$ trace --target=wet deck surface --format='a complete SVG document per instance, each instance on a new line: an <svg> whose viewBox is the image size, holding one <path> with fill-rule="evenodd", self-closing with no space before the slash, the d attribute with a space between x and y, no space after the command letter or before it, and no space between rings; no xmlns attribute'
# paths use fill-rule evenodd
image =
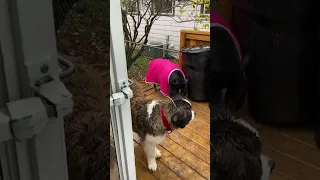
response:
<svg viewBox="0 0 320 180"><path fill-rule="evenodd" d="M316 146L314 139L313 131L310 129L303 128L305 129L282 128L272 127L255 123L253 119L248 115L246 103L239 112L238 114L242 117L247 120L256 127L259 132L260 137L262 144L262 149L263 153L269 156L275 161L276 165L274 172L272 173L271 180L283 180L287 179L294 180L320 180L320 150Z"/></svg>
<svg viewBox="0 0 320 180"><path fill-rule="evenodd" d="M210 139L209 115L208 111L203 110L208 108L206 104L193 103L193 108L197 113L195 119L183 129L175 131L168 136L158 148L162 153L162 157L157 161L158 169L154 174L148 171L146 159L142 148L140 144L135 145L135 149L137 172L137 180L154 179L193 179L198 180L205 179L209 179L210 175ZM144 90L147 98L154 99L164 99L165 97L153 88L153 86L144 85Z"/></svg>
<svg viewBox="0 0 320 180"><path fill-rule="evenodd" d="M162 153L163 157L157 161L158 167L156 172L152 173L148 170L145 156L142 148L136 135L134 135L135 143L135 151L137 180L162 179L195 179L193 180L209 179L210 175L210 143L209 139L210 133L209 109L206 103L192 102L192 105L197 114L195 120L190 123L186 128L177 131L170 134L158 148ZM255 123L248 114L246 104L239 112L239 114L254 125L259 131L261 140L263 145L263 152L273 159L277 164L270 180L283 180L287 179L296 180L320 180L320 152L316 146L313 138L313 134L312 130L304 129L288 129L271 127ZM161 99L165 97L162 95L151 86L144 85L144 90L147 98L156 99ZM111 178L111 180L115 180L117 178Z"/></svg>

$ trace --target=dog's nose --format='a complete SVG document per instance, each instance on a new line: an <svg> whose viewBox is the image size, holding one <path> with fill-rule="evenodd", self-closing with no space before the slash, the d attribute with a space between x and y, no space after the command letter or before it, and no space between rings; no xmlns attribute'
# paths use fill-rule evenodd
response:
<svg viewBox="0 0 320 180"><path fill-rule="evenodd" d="M271 170L270 173L272 172L275 166L275 162L273 160L269 160L268 163L269 166Z"/></svg>

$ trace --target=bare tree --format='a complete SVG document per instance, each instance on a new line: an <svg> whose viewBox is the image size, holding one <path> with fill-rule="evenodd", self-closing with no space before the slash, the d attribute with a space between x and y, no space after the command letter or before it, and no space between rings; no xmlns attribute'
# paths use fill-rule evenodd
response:
<svg viewBox="0 0 320 180"><path fill-rule="evenodd" d="M172 13L170 17L179 23L190 21L195 21L201 23L205 21L209 21L209 15L205 15L199 12L190 13L186 11L186 7L191 6L195 7L201 5L206 8L209 8L210 0L122 0L122 16L124 36L125 40L125 44L127 63L128 70L134 62L139 58L144 50L144 46L138 44L147 44L148 40L149 34L154 23L158 20L160 16L164 14L168 14ZM144 32L139 37L139 28L144 28ZM175 14L177 8L178 10L179 14Z"/></svg>

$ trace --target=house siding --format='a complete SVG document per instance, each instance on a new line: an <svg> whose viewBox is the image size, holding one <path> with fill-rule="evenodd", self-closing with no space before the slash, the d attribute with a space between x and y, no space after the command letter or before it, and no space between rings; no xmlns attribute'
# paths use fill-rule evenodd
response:
<svg viewBox="0 0 320 180"><path fill-rule="evenodd" d="M203 24L207 24L211 23L209 21L204 23L200 24L194 21L184 22L178 22L181 21L178 17L180 17L183 19L187 19L188 15L189 17L192 11L195 15L200 13L200 6L196 7L196 9L195 10L192 6L188 6L185 8L186 12L182 14L180 14L179 9L175 8L175 16L169 17L171 16L160 16L158 20L156 20L154 24L152 26L150 33L149 32L148 42L156 41L159 42L166 43L166 36L169 35L169 40L168 44L171 45L169 49L179 50L180 46L180 31L183 30L194 30L194 28L196 28L201 31L209 31L209 28L203 28ZM139 34L138 36L139 38L143 36L144 34L145 22L142 22L140 27L138 30ZM132 18L128 15L128 20L132 25L133 23ZM175 53L176 57L177 53Z"/></svg>

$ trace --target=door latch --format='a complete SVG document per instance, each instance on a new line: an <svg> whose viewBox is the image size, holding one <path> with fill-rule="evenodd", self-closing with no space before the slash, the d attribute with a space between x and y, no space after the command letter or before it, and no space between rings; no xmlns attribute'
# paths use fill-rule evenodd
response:
<svg viewBox="0 0 320 180"><path fill-rule="evenodd" d="M120 82L119 85L121 85L120 90L120 92L112 94L110 97L110 103L111 107L114 106L118 106L122 104L125 100L130 99L133 97L133 93L128 84L124 83L125 82Z"/></svg>
<svg viewBox="0 0 320 180"><path fill-rule="evenodd" d="M47 75L36 82L32 89L36 96L15 101L9 102L6 104L7 108L0 110L0 142L9 140L14 139L20 141L36 136L41 130L45 128L50 119L54 119L58 117L62 117L73 111L72 110L73 106L72 96L71 93L67 90L63 83L58 79L56 80Z"/></svg>

